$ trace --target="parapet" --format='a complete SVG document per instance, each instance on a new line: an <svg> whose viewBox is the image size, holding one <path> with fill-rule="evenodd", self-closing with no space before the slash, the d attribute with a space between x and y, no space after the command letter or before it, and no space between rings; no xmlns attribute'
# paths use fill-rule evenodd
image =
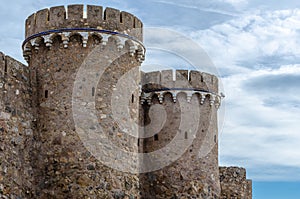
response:
<svg viewBox="0 0 300 199"><path fill-rule="evenodd" d="M9 56L5 55L1 52L0 53L0 89L3 88L4 88L4 82L9 78L13 77L15 80L16 81L20 83L26 81L24 82L29 82L29 68L20 62L14 59Z"/></svg>
<svg viewBox="0 0 300 199"><path fill-rule="evenodd" d="M144 60L145 52L145 48L142 42L142 24L140 20L131 14L126 12L120 12L119 10L111 8L106 8L103 13L103 8L100 6L92 6L88 5L86 9L86 17L84 17L84 5L70 5L66 11L64 6L53 7L49 9L41 10L29 17L26 21L26 38L22 45L23 49L23 54L26 61L30 60L33 50L37 52L41 46L45 46L50 49L55 39L58 39L62 43L64 48L68 48L69 42L73 36L78 36L80 37L79 41L85 49L88 45L88 41L93 41L92 46L100 44L104 47L110 40L117 47L118 51L122 51L126 47L131 57L135 56L140 63Z"/></svg>
<svg viewBox="0 0 300 199"><path fill-rule="evenodd" d="M224 199L231 198L235 198L252 199L252 181L247 179L246 176L246 171L244 168L234 167L220 167L219 170L220 175L221 191L221 198Z"/></svg>
<svg viewBox="0 0 300 199"><path fill-rule="evenodd" d="M162 71L157 71L145 73L141 73L141 83L142 91L141 102L144 103L145 101L149 103L151 102L152 96L157 95L161 104L163 101L164 95L167 93L171 93L173 97L173 101L176 102L177 95L180 93L185 93L187 97L187 101L189 102L194 94L197 94L201 97L200 101L202 105L207 97L210 101L210 105L214 104L218 107L221 101L221 97L218 93L218 78L213 75L198 71L180 70L164 70Z"/></svg>
<svg viewBox="0 0 300 199"><path fill-rule="evenodd" d="M122 33L127 34L138 39L138 40L142 41L142 30L143 24L138 18L131 14L126 12L111 8L106 8L104 11L101 6L87 5L86 11L84 5L68 5L67 9L63 6L52 7L49 9L44 9L37 12L28 17L26 21L26 33L25 37L27 38L33 35L43 32L51 30L61 29L68 28L95 28L97 29L114 31ZM86 12L86 15L83 13Z"/></svg>

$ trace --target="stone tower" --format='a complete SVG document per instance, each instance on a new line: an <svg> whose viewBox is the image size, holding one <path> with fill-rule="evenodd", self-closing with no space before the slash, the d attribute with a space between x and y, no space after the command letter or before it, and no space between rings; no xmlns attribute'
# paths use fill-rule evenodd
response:
<svg viewBox="0 0 300 199"><path fill-rule="evenodd" d="M41 10L31 15L26 21L26 35L22 47L27 66L0 52L0 198L73 199L89 198L94 199L118 199L215 198L232 198L251 199L251 181L247 180L245 169L234 167L218 167L218 144L217 111L221 102L221 97L218 93L218 80L216 76L198 71L176 70L166 70L147 73L140 72L139 67L144 59L146 49L143 45L143 24L138 18L129 13L110 8L104 9L100 6L71 5L66 8L62 6Z"/></svg>
<svg viewBox="0 0 300 199"><path fill-rule="evenodd" d="M142 39L142 22L132 14L109 8L104 9L99 6L86 6L86 17L84 17L84 5L71 5L66 8L62 6L41 10L29 17L26 21L26 39L23 45L25 58L28 62L32 73L32 85L34 89L34 97L36 121L37 126L34 132L33 167L35 194L37 198L117 198L123 196L133 197L139 195L138 186L138 179L135 174L122 173L107 167L99 162L83 145L76 131L76 125L74 121L74 111L71 106L74 101L72 94L74 87L78 86L79 94L75 100L81 100L86 104L85 96L89 100L94 99L95 105L103 131L116 144L127 148L132 151L138 151L133 144L138 142L135 138L122 133L117 124L110 119L111 110L110 103L113 91L120 77L133 68L139 66L143 59L144 53L144 48L141 43ZM87 76L80 79L77 85L74 83L83 69ZM98 78L98 84L94 85L83 83L94 78ZM86 125L83 132L87 133L95 127ZM138 109L138 100L131 105L133 109ZM89 103L82 107L89 113ZM138 93L134 92L132 98L138 99Z"/></svg>
<svg viewBox="0 0 300 199"><path fill-rule="evenodd" d="M220 194L218 159L217 130L217 110L220 104L221 97L218 94L218 80L216 76L196 71L176 70L174 75L172 70L147 73L142 75L143 92L141 97L143 105L145 130L144 134L153 135L140 140L140 151L150 154L160 149L166 156L162 158L163 162L171 156L179 155L173 163L161 169L141 175L142 192L146 195L156 196L152 198L217 198ZM149 165L148 161L145 165Z"/></svg>

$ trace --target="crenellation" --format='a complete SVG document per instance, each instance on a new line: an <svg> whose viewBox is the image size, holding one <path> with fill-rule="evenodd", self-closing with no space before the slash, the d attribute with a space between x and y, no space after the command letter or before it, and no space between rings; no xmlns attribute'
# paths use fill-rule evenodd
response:
<svg viewBox="0 0 300 199"><path fill-rule="evenodd" d="M93 27L97 28L98 25L99 27L99 22L103 21L103 7L101 6L95 6L87 5L87 22L89 26L89 27Z"/></svg>
<svg viewBox="0 0 300 199"><path fill-rule="evenodd" d="M206 99L210 106L214 106L218 109L221 103L221 96L208 88L217 88L219 85L211 85L219 82L215 81L216 82L208 82L211 84L207 86L205 81L201 81L202 79L202 73L198 71L178 70L164 70L162 71L158 71L146 73L142 73L142 83L141 104L147 103L151 103L152 99L157 95L161 104L164 101L166 94L170 93L172 96L172 101L175 103L180 94L183 93L188 103L190 103L193 95L198 96L200 104L202 105L205 103ZM210 78L212 80L217 77L213 75L207 74Z"/></svg>
<svg viewBox="0 0 300 199"><path fill-rule="evenodd" d="M202 74L203 82L204 82L208 89L209 90L216 93L218 92L218 87L214 86L213 78L214 76L210 74L203 72Z"/></svg>
<svg viewBox="0 0 300 199"><path fill-rule="evenodd" d="M69 5L66 10L64 6L59 6L41 10L34 14L29 17L26 21L26 38L36 34L50 30L60 29L65 28L94 28L106 30L115 31L129 35L135 37L142 42L142 22L137 18L133 15L113 8L106 8L105 10L100 6L88 5L86 10L87 14L84 18L84 5L75 5Z"/></svg>
<svg viewBox="0 0 300 199"><path fill-rule="evenodd" d="M217 94L218 92L218 78L214 75L209 74L200 72L201 71L175 70L176 71L170 70L164 70L162 71L158 71L145 73L145 77L144 78L145 82L148 82L148 84L154 82L162 88L187 88L185 89L193 88L197 90L204 90Z"/></svg>
<svg viewBox="0 0 300 199"><path fill-rule="evenodd" d="M142 82L141 82L144 89L160 89L161 87L161 73L158 71L153 71L155 72L142 73L141 76Z"/></svg>
<svg viewBox="0 0 300 199"><path fill-rule="evenodd" d="M49 13L49 25L51 29L56 29L62 26L66 18L66 10L64 6L58 6L54 7L51 7Z"/></svg>
<svg viewBox="0 0 300 199"><path fill-rule="evenodd" d="M161 71L161 86L164 88L172 88L174 87L173 74L173 70L165 70Z"/></svg>
<svg viewBox="0 0 300 199"><path fill-rule="evenodd" d="M108 7L107 7L104 12L104 20L106 20L108 22L113 22L117 23L118 21L120 24L120 10Z"/></svg>
<svg viewBox="0 0 300 199"><path fill-rule="evenodd" d="M49 21L48 22L49 18L49 11L48 9L45 9L38 11L35 16L35 32L41 32L45 31L48 27Z"/></svg>
<svg viewBox="0 0 300 199"><path fill-rule="evenodd" d="M68 5L67 10L67 18L69 22L75 21L78 22L83 22L83 14L84 6L82 5Z"/></svg>
<svg viewBox="0 0 300 199"><path fill-rule="evenodd" d="M176 70L175 73L175 80L174 84L175 88L188 88L192 86L189 83L189 71L187 70Z"/></svg>
<svg viewBox="0 0 300 199"><path fill-rule="evenodd" d="M140 62L144 61L145 53L145 48L141 42L142 40L142 29L134 29L134 20L137 18L131 14L112 8L106 8L103 14L102 6L87 6L87 16L83 17L84 9L84 5L69 5L67 11L64 6L59 6L41 10L29 17L26 22L26 39L23 44L24 56L25 60L29 62L32 55L32 47L37 53L42 43L36 42L42 38L46 46L51 49L53 36L61 35L64 48L68 48L68 44L71 36L75 32L81 36L82 45L85 49L88 45L89 36L98 35L101 39L101 43L104 47L106 45L110 37L118 37L118 42L115 42L117 48L120 51L128 40L132 40L133 45L130 46L129 52L132 57L136 54L136 59ZM51 32L51 30L55 30L55 32Z"/></svg>
<svg viewBox="0 0 300 199"><path fill-rule="evenodd" d="M123 11L122 10L120 17L121 17L120 20L121 24L123 24L123 26L130 28L134 28L134 22L135 18L134 15L133 15L130 13Z"/></svg>
<svg viewBox="0 0 300 199"><path fill-rule="evenodd" d="M190 75L189 77L191 86L195 88L198 88L199 89L204 87L202 79L202 73L198 71L190 71Z"/></svg>
<svg viewBox="0 0 300 199"><path fill-rule="evenodd" d="M214 92L218 92L219 89L217 85L219 85L219 82L217 77L213 75L212 78L212 89Z"/></svg>
<svg viewBox="0 0 300 199"><path fill-rule="evenodd" d="M25 37L27 37L34 34L35 32L35 15L36 15L34 12L33 14L29 16L26 20L25 25Z"/></svg>
<svg viewBox="0 0 300 199"><path fill-rule="evenodd" d="M134 28L138 28L142 29L143 28L143 24L140 20L140 18L139 20L136 16L134 19Z"/></svg>

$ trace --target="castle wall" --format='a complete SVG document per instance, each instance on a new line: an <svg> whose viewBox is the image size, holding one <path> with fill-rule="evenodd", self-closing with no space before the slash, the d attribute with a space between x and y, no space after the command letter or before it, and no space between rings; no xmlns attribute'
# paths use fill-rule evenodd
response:
<svg viewBox="0 0 300 199"><path fill-rule="evenodd" d="M221 193L221 198L224 199L232 198L241 199L252 199L252 181L247 179L246 178L246 171L244 168L232 167L220 167L220 173Z"/></svg>
<svg viewBox="0 0 300 199"><path fill-rule="evenodd" d="M215 76L195 71L177 70L174 76L171 70L147 73L142 75L142 81L144 96L150 95L150 97L142 98L144 102L143 107L145 122L144 133L152 136L140 140L140 151L146 153L150 153L166 147L175 141L177 143L166 152L170 155L182 153L178 160L166 167L156 171L140 175L142 193L144 194L144 198L215 198L219 197L220 187L218 180L219 173L218 168L217 123L217 99L213 100L213 96L207 93L218 93L218 82ZM145 167L152 163L144 162Z"/></svg>
<svg viewBox="0 0 300 199"><path fill-rule="evenodd" d="M218 94L218 80L216 76L196 71L178 70L174 73L170 70L140 73L139 66L144 59L145 50L142 42L142 22L132 14L111 8L104 9L100 6L86 6L87 17L83 16L84 5L71 5L66 8L62 6L45 9L31 15L26 21L26 39L23 44L24 56L30 67L28 67L0 52L0 198L79 198L128 198L132 199L145 198L231 198L252 199L252 182L246 179L245 169L233 167L218 167L218 143L217 112L222 98ZM120 149L136 155L129 157L107 145L99 146L103 136ZM125 166L134 165L134 172ZM84 142L90 139L92 147ZM136 86L141 83L142 93ZM158 164L164 167L157 168ZM89 118L94 114L95 118Z"/></svg>
<svg viewBox="0 0 300 199"><path fill-rule="evenodd" d="M0 198L30 198L32 195L32 184L31 149L33 139L34 117L32 111L31 94L32 94L30 78L30 72L28 67L10 57L0 53L0 144Z"/></svg>

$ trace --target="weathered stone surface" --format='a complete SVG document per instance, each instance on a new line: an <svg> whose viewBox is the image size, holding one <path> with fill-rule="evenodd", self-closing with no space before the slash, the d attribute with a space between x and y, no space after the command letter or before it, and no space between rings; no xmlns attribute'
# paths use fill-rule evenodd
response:
<svg viewBox="0 0 300 199"><path fill-rule="evenodd" d="M230 198L239 199L252 199L252 181L247 179L246 178L246 171L244 168L232 167L220 167L220 173L221 193L221 197L219 198L226 199Z"/></svg>
<svg viewBox="0 0 300 199"><path fill-rule="evenodd" d="M32 155L31 151L33 135L29 133L33 131L34 126L33 121L33 116L32 105L30 76L28 67L10 57L0 53L0 82L2 86L0 89L0 152L0 198L30 198L33 193L32 166L31 168Z"/></svg>

